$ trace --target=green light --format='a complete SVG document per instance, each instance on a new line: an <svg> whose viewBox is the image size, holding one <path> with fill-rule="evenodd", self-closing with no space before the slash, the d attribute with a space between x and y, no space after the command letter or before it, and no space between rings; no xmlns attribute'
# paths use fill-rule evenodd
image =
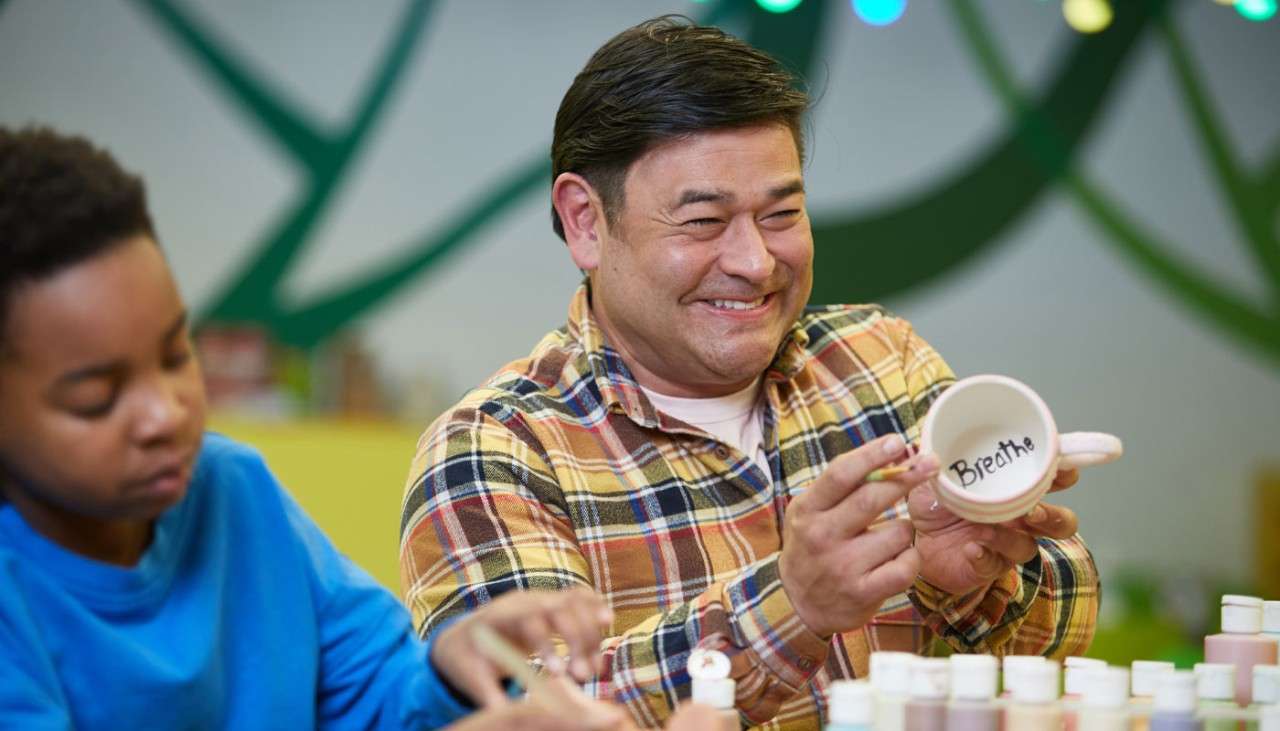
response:
<svg viewBox="0 0 1280 731"><path fill-rule="evenodd" d="M789 12L798 6L803 0L756 0L757 5L768 12L779 13Z"/></svg>
<svg viewBox="0 0 1280 731"><path fill-rule="evenodd" d="M1260 22L1267 21L1277 14L1277 0L1237 0L1235 7L1238 13L1248 20Z"/></svg>

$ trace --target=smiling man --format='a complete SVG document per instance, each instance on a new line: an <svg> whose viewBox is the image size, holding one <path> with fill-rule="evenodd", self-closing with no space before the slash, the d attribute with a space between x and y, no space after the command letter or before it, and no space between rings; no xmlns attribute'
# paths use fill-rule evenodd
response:
<svg viewBox="0 0 1280 731"><path fill-rule="evenodd" d="M935 636L961 651L1066 655L1087 647L1097 610L1097 575L1070 510L1042 504L1027 519L999 527L968 523L936 506L927 483L939 469L934 456L912 456L922 416L954 378L942 359L904 321L875 306L806 307L812 284L813 244L805 203L802 121L809 101L775 60L718 30L661 18L622 32L597 51L571 85L557 115L553 143L553 225L587 279L571 299L567 322L440 417L424 434L409 478L403 510L401 560L405 594L420 632L427 635L446 618L513 588L589 585L600 591L615 611L605 670L592 683L596 694L623 702L639 723L656 726L689 691L688 652L707 645L729 653L743 720L773 728L817 728L831 679L865 676L871 650L924 651ZM869 471L899 461L913 468L891 481L867 482ZM1059 488L1075 482L1074 472L1058 475Z"/></svg>

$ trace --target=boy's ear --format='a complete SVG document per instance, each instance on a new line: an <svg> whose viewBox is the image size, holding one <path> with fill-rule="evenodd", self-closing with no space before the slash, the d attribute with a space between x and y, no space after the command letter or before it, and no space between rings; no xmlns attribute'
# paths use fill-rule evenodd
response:
<svg viewBox="0 0 1280 731"><path fill-rule="evenodd" d="M566 172L559 175L553 183L552 202L560 218L571 257L578 269L589 273L599 266L601 241L606 225L602 201L590 183L580 175Z"/></svg>

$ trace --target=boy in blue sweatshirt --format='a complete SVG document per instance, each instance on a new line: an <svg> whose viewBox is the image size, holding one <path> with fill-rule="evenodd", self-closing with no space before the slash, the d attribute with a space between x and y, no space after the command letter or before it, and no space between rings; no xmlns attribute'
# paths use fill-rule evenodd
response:
<svg viewBox="0 0 1280 731"><path fill-rule="evenodd" d="M189 316L156 241L141 182L88 142L39 129L0 130L0 727L30 729L177 728L263 728L408 729L441 727L469 715L478 704L496 709L471 715L456 728L581 728L584 714L554 716L529 704L506 704L501 674L472 648L469 628L484 622L525 651L545 651L553 634L567 640L572 668L594 663L608 610L591 592L511 593L436 633L430 643L419 642L400 603L340 553L280 486L255 451L204 430L205 398L189 337Z"/></svg>

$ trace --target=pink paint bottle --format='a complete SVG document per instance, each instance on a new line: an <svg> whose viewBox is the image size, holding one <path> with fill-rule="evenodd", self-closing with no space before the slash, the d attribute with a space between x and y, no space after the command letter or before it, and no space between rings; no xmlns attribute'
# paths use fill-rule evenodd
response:
<svg viewBox="0 0 1280 731"><path fill-rule="evenodd" d="M1079 728L1086 731L1129 731L1130 717L1128 708L1130 679L1128 670L1121 667L1102 667L1088 670L1084 680L1085 685L1078 714Z"/></svg>
<svg viewBox="0 0 1280 731"><path fill-rule="evenodd" d="M946 715L946 701L948 694L950 674L950 665L948 660L940 658L916 658L912 664L909 697L905 710L904 723L905 731L945 731Z"/></svg>
<svg viewBox="0 0 1280 731"><path fill-rule="evenodd" d="M1040 664L1031 664L1018 668L1010 704L1004 714L1004 730L1009 731L1058 731L1063 728L1063 715L1059 697L1059 663L1047 660Z"/></svg>
<svg viewBox="0 0 1280 731"><path fill-rule="evenodd" d="M951 699L947 706L946 725L947 731L998 731L1000 724L1000 711L994 702L997 687L998 665L996 658L990 655L955 654L949 658L951 673L950 687Z"/></svg>
<svg viewBox="0 0 1280 731"><path fill-rule="evenodd" d="M1252 667L1259 664L1276 664L1278 651L1277 639L1262 634L1264 602L1259 598L1239 595L1223 595L1222 603L1221 633L1205 637L1205 659L1207 663L1230 663L1236 666L1236 681L1235 702L1242 707L1249 704L1251 693Z"/></svg>
<svg viewBox="0 0 1280 731"><path fill-rule="evenodd" d="M1077 727L1077 713L1073 706L1081 699L1084 691L1086 677L1090 671L1107 667L1107 663L1103 660L1073 656L1069 656L1063 660L1063 676L1064 694L1062 700L1068 705L1064 710L1064 723L1067 731L1074 731Z"/></svg>

